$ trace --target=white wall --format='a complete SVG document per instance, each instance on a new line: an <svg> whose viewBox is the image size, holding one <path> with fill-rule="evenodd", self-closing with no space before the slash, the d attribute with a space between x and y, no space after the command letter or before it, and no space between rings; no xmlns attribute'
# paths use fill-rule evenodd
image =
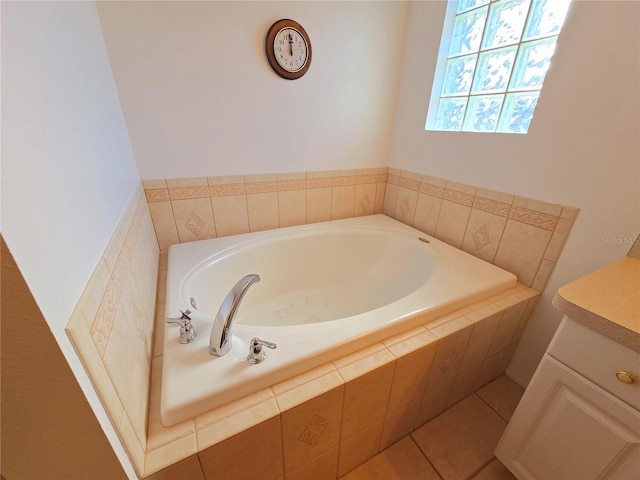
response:
<svg viewBox="0 0 640 480"><path fill-rule="evenodd" d="M132 194L140 182L114 84L95 6L89 2L2 2L2 229L2 233L38 305L128 474L133 472L83 369L63 330L88 280L103 252Z"/></svg>
<svg viewBox="0 0 640 480"><path fill-rule="evenodd" d="M264 2L239 1L235 2L100 2L98 8L106 43L137 162L143 179L291 172L387 166L396 101L407 8L407 2ZM264 52L264 39L269 26L279 18L291 18L301 23L310 36L313 56L309 71L300 79L291 81L280 78L271 70Z"/></svg>
<svg viewBox="0 0 640 480"><path fill-rule="evenodd" d="M605 239L635 237L640 231L640 74L640 2L589 1L574 0L561 35L528 135L484 134L424 131L424 127L446 5L445 1L411 2L398 104L389 166L560 204L578 207L581 211L567 244L513 360L512 368L525 377L531 377L562 316L551 305L551 300L559 287L626 254L630 247L629 243L607 243Z"/></svg>

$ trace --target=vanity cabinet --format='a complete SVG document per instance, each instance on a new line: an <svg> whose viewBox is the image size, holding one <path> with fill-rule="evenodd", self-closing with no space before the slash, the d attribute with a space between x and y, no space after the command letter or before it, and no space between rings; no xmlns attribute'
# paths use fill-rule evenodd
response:
<svg viewBox="0 0 640 480"><path fill-rule="evenodd" d="M640 259L626 257L559 289L553 301L554 306L564 313L564 318L524 394L495 451L496 456L520 480L578 480L601 479L640 480Z"/></svg>
<svg viewBox="0 0 640 480"><path fill-rule="evenodd" d="M558 333L544 357L511 420L496 450L496 455L518 479L563 480L584 480L600 478L625 479L640 479L640 411L627 402L637 404L640 400L640 355L593 332L565 317ZM636 379L633 384L624 384L616 378L617 371L626 371ZM620 366L613 369L599 366L592 368L595 357L612 364L618 358ZM615 387L617 396L602 387L611 383L611 378L624 388ZM577 364L582 372L573 369ZM592 341L584 343L585 338Z"/></svg>

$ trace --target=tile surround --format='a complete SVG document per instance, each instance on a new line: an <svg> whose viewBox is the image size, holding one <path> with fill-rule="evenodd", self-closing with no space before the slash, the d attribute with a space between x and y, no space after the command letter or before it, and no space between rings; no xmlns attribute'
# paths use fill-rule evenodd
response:
<svg viewBox="0 0 640 480"><path fill-rule="evenodd" d="M102 257L99 261L67 325L66 330L130 458L137 473L142 476L148 444L147 426L154 325L159 248L143 190L141 185L135 191Z"/></svg>
<svg viewBox="0 0 640 480"><path fill-rule="evenodd" d="M173 427L165 428L159 423L158 401L159 386L152 386L149 427L149 446L161 445L168 452L195 434L196 445L182 457L200 458L204 454L209 462L224 456L227 443L232 438L239 455L237 463L257 465L251 450L257 431L253 429L270 421L272 436L280 435L281 449L280 468L268 467L273 479L305 478L309 471L318 472L318 478L334 479L345 474L444 411L460 390L472 392L505 372L517 341L517 332L510 330L512 336L504 350L489 353L504 313L510 310L520 313L517 324L526 323L531 309L525 308L538 298L539 292L519 284L508 291L454 312L438 320L398 335L326 364ZM153 454L154 450L148 450L145 474L155 479L154 472L166 477L177 460ZM271 466L278 449L263 459ZM218 470L218 475L230 477L239 473ZM205 479L213 478L207 468L203 465ZM161 381L160 373L154 373L152 383ZM160 364L162 356L156 355L153 364Z"/></svg>
<svg viewBox="0 0 640 480"><path fill-rule="evenodd" d="M140 477L157 473L157 478L168 478L166 468L208 472L213 459L229 445L248 445L256 434L271 436L280 449L270 449L263 457L273 478L301 478L321 465L327 479L344 474L505 371L538 296L549 277L575 219L578 210L394 169L377 168L331 172L157 180L146 181L134 196L69 321L67 331ZM169 429L161 427L158 414L162 335L162 319L167 254L157 255L173 243L381 212L516 273L521 283L512 290L395 337ZM329 396L340 407L322 415L320 406ZM308 434L284 435L291 425L306 426ZM300 448L301 438L316 439L321 448ZM380 389L374 403L362 395L372 388ZM337 439L326 433L338 431Z"/></svg>
<svg viewBox="0 0 640 480"><path fill-rule="evenodd" d="M298 173L155 180L142 181L161 251L166 251L171 244L263 230L378 213L382 213L387 168Z"/></svg>

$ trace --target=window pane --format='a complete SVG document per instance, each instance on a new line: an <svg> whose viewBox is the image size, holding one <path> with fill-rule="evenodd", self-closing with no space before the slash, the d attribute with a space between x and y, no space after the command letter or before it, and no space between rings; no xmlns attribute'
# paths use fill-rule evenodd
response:
<svg viewBox="0 0 640 480"><path fill-rule="evenodd" d="M527 16L530 0L505 0L492 4L487 22L486 32L482 44L482 49L492 48L507 45L511 45L520 41Z"/></svg>
<svg viewBox="0 0 640 480"><path fill-rule="evenodd" d="M521 45L511 82L510 89L511 90L541 89L555 48L557 38L556 36L538 41L524 43Z"/></svg>
<svg viewBox="0 0 640 480"><path fill-rule="evenodd" d="M504 92L508 85L517 49L517 45L481 53L479 59L472 91L474 93Z"/></svg>
<svg viewBox="0 0 640 480"><path fill-rule="evenodd" d="M504 95L490 95L488 96L474 96L470 97L463 128L466 131L489 132L495 131L504 97Z"/></svg>
<svg viewBox="0 0 640 480"><path fill-rule="evenodd" d="M449 52L449 56L456 56L462 54L477 52L480 46L488 7L484 7L456 17Z"/></svg>
<svg viewBox="0 0 640 480"><path fill-rule="evenodd" d="M435 128L437 130L446 130L459 131L462 127L462 123L467 102L467 97L461 98L440 98Z"/></svg>
<svg viewBox="0 0 640 480"><path fill-rule="evenodd" d="M534 0L526 29L523 38L526 40L554 34L555 35L559 34L562 25L566 16L570 1L568 0Z"/></svg>
<svg viewBox="0 0 640 480"><path fill-rule="evenodd" d="M490 0L460 0L458 3L457 13L461 13L476 7L483 5L488 4Z"/></svg>
<svg viewBox="0 0 640 480"><path fill-rule="evenodd" d="M498 126L498 131L505 133L527 133L538 100L539 92L523 92L519 93L507 94L501 117Z"/></svg>
<svg viewBox="0 0 640 480"><path fill-rule="evenodd" d="M447 61L447 65L442 90L442 95L447 96L459 94L468 94L470 90L477 59L477 54L451 59Z"/></svg>

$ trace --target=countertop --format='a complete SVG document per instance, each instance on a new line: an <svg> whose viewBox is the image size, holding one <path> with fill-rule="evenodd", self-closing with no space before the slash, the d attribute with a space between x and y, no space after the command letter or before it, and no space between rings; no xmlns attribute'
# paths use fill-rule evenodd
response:
<svg viewBox="0 0 640 480"><path fill-rule="evenodd" d="M613 263L580 278L560 288L553 301L553 305L570 318L603 335L640 353L640 259L625 257Z"/></svg>

